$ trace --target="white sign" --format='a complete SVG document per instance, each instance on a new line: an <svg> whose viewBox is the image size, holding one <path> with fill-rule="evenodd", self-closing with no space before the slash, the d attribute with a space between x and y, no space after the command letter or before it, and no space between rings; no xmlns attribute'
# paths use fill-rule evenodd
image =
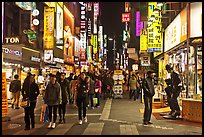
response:
<svg viewBox="0 0 204 137"><path fill-rule="evenodd" d="M39 20L38 19L34 19L33 22L33 23L35 26L39 25Z"/></svg>
<svg viewBox="0 0 204 137"><path fill-rule="evenodd" d="M20 41L18 37L6 37L5 39L5 43L8 44L16 44L20 43Z"/></svg>
<svg viewBox="0 0 204 137"><path fill-rule="evenodd" d="M54 62L62 63L63 65L64 61L64 60L59 58L54 58Z"/></svg>
<svg viewBox="0 0 204 137"><path fill-rule="evenodd" d="M141 57L141 66L150 66L150 54L142 54L140 55Z"/></svg>
<svg viewBox="0 0 204 137"><path fill-rule="evenodd" d="M44 62L48 63L52 63L53 61L53 50L44 50Z"/></svg>
<svg viewBox="0 0 204 137"><path fill-rule="evenodd" d="M31 59L31 61L38 62L40 62L40 58L32 56Z"/></svg>
<svg viewBox="0 0 204 137"><path fill-rule="evenodd" d="M103 56L103 26L99 26L98 38L100 50L99 48L99 58L102 58Z"/></svg>
<svg viewBox="0 0 204 137"><path fill-rule="evenodd" d="M193 2L191 3L190 4L190 37L202 37L202 2Z"/></svg>
<svg viewBox="0 0 204 137"><path fill-rule="evenodd" d="M99 10L99 4L98 3L94 3L94 14L93 27L93 33L96 34L97 34L97 18Z"/></svg>
<svg viewBox="0 0 204 137"><path fill-rule="evenodd" d="M171 23L166 29L165 32L165 39L164 52L165 52L171 49L187 39L187 21L186 23L187 17L187 8L184 8Z"/></svg>
<svg viewBox="0 0 204 137"><path fill-rule="evenodd" d="M7 54L11 54L16 56L20 56L21 57L22 56L22 52L21 52L17 50L11 49L4 47L2 47L2 52Z"/></svg>
<svg viewBox="0 0 204 137"><path fill-rule="evenodd" d="M38 9L34 9L32 13L33 16L38 16L39 14L39 10Z"/></svg>
<svg viewBox="0 0 204 137"><path fill-rule="evenodd" d="M56 43L62 45L63 45L63 31L64 33L63 28L63 9L58 5L60 4L57 4L57 8L56 19L56 34L57 32L56 39Z"/></svg>

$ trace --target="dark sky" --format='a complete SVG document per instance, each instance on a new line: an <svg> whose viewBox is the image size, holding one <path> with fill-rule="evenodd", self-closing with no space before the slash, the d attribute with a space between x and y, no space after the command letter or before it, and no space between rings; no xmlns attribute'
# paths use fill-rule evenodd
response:
<svg viewBox="0 0 204 137"><path fill-rule="evenodd" d="M122 35L122 30L124 29L123 24L121 20L122 16L122 12L124 12L124 2L102 2L100 3L101 7L101 22L104 27L104 31L108 36L112 37L115 31L116 35Z"/></svg>
<svg viewBox="0 0 204 137"><path fill-rule="evenodd" d="M100 3L101 13L101 22L104 27L104 34L105 34L109 35L107 36L113 38L115 32L116 36L116 48L118 52L121 51L122 47L122 30L126 28L125 27L124 23L122 23L122 14L124 11L124 2L102 2ZM109 69L113 69L114 68L113 61L113 41L108 41L108 67Z"/></svg>

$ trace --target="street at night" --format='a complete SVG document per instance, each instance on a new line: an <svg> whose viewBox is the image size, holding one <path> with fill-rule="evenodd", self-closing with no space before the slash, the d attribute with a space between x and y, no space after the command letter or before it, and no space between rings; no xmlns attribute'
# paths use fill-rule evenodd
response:
<svg viewBox="0 0 204 137"><path fill-rule="evenodd" d="M202 2L76 2L2 2L2 135L202 135Z"/></svg>

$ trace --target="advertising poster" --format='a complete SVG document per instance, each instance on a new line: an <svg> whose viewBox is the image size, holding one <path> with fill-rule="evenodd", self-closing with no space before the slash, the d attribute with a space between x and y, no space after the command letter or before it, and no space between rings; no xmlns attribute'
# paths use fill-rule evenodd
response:
<svg viewBox="0 0 204 137"><path fill-rule="evenodd" d="M52 63L54 60L54 55L53 50L44 50L44 62L48 63Z"/></svg>
<svg viewBox="0 0 204 137"><path fill-rule="evenodd" d="M162 18L161 11L161 7L159 7L157 6L157 2L148 2L148 22L150 22L150 24L148 24L148 29L147 27L148 35L148 52L157 52L161 51L162 43L163 42L162 37L162 27L161 16ZM160 11L157 13L155 13L155 10Z"/></svg>
<svg viewBox="0 0 204 137"><path fill-rule="evenodd" d="M56 19L56 45L59 46L63 46L63 8L58 4L57 4Z"/></svg>
<svg viewBox="0 0 204 137"><path fill-rule="evenodd" d="M6 88L7 90L6 81L6 72L2 72L2 115L7 115L8 113L8 104L7 95L7 91Z"/></svg>
<svg viewBox="0 0 204 137"><path fill-rule="evenodd" d="M44 7L44 49L53 49L54 47L54 10L56 9L48 7Z"/></svg>

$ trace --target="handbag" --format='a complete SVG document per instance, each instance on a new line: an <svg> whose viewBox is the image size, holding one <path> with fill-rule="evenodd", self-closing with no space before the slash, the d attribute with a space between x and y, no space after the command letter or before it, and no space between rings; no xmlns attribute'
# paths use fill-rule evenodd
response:
<svg viewBox="0 0 204 137"><path fill-rule="evenodd" d="M96 94L99 90L99 88L96 88L95 90Z"/></svg>
<svg viewBox="0 0 204 137"><path fill-rule="evenodd" d="M26 108L30 106L30 101L27 97L26 99L22 99L21 103L20 104L21 107Z"/></svg>
<svg viewBox="0 0 204 137"><path fill-rule="evenodd" d="M98 104L98 98L93 98L93 102L94 106Z"/></svg>

